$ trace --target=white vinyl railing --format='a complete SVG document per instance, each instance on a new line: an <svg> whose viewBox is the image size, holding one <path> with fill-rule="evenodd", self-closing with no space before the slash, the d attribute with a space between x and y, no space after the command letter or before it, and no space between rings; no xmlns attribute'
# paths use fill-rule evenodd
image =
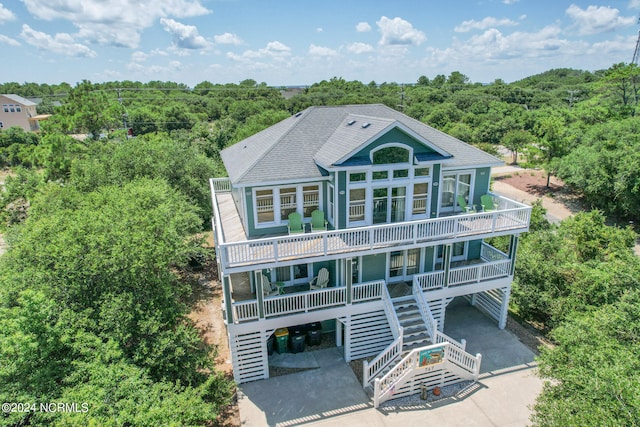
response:
<svg viewBox="0 0 640 427"><path fill-rule="evenodd" d="M256 320L259 318L257 301L253 300L249 301L236 302L232 303L233 308L234 322L241 321Z"/></svg>
<svg viewBox="0 0 640 427"><path fill-rule="evenodd" d="M222 177L224 178L211 178L210 183L212 184L210 184L216 192L230 192L232 187L230 179L226 177ZM215 203L215 198L214 201Z"/></svg>
<svg viewBox="0 0 640 427"><path fill-rule="evenodd" d="M263 312L265 318L289 314L303 313L313 310L343 306L347 305L345 286L317 290L267 297L263 301ZM386 291L386 285L384 280L355 284L352 288L352 303L357 303L381 299L384 291ZM234 319L234 323L250 321L259 319L258 300L250 300L232 303Z"/></svg>
<svg viewBox="0 0 640 427"><path fill-rule="evenodd" d="M414 280L412 285L412 289L413 295L417 305L417 307L429 335L430 340L435 343L435 334L437 330L437 323L434 319L428 304L424 297L422 290L416 281Z"/></svg>
<svg viewBox="0 0 640 427"><path fill-rule="evenodd" d="M417 284L423 291L427 291L457 286L472 284L503 277L509 277L511 270L511 260L507 259L503 259L498 261L486 262L476 264L468 266L453 268L450 269L447 284L445 285L445 271L438 271L414 275L413 282Z"/></svg>
<svg viewBox="0 0 640 427"><path fill-rule="evenodd" d="M403 329L400 324L388 290L385 285L383 289L382 299L387 317L390 321L389 323L394 339L385 349L369 362L364 359L363 366L363 387L366 387L371 381L402 353L403 347Z"/></svg>
<svg viewBox="0 0 640 427"><path fill-rule="evenodd" d="M427 368L420 366L420 354L426 351L443 349L443 355L442 361L445 370L447 363L452 363L463 370L467 372L470 377L477 381L479 375L481 360L481 354L474 356L448 342L435 344L415 349L410 352L396 365L382 377L374 379L374 407L376 408L382 403L391 397L395 386L415 373L415 372Z"/></svg>
<svg viewBox="0 0 640 427"><path fill-rule="evenodd" d="M264 314L266 318L288 314L307 312L311 310L346 305L346 298L345 288L328 288L286 295L270 297L264 299Z"/></svg>
<svg viewBox="0 0 640 427"><path fill-rule="evenodd" d="M379 281L364 282L366 283L356 284L352 286L352 302L354 303L380 299L383 294L383 289L386 289L386 284L384 280L377 280Z"/></svg>
<svg viewBox="0 0 640 427"><path fill-rule="evenodd" d="M217 249L222 265L227 269L235 267L251 266L285 261L292 258L301 259L308 257L328 256L352 252L364 252L374 249L408 246L431 241L436 241L447 238L460 238L470 236L479 236L504 231L527 231L531 207L496 196L492 196L500 201L499 206L508 206L509 209L489 212L473 213L445 217L370 226L248 240L239 242L217 242ZM211 180L211 185L214 203L214 227L221 227L215 196L216 187L228 192L225 180Z"/></svg>

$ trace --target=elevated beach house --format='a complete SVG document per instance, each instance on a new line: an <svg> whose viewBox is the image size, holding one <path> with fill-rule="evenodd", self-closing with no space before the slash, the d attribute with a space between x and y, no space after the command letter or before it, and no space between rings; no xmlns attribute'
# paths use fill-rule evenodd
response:
<svg viewBox="0 0 640 427"><path fill-rule="evenodd" d="M464 340L457 341L443 334L447 306L454 297L462 297L494 319L501 329L505 326L519 234L529 229L530 207L489 192L491 167L503 164L499 159L383 105L351 105L308 108L220 152L229 178L211 178L214 238L220 280L224 291L223 309L236 381L240 383L267 378L271 346L276 335L315 324L336 343L347 361L365 358L362 385L370 390L376 405L390 397L419 392L420 385L436 386L477 378L481 356L466 353ZM501 251L486 242L489 238L509 235L509 250Z"/></svg>

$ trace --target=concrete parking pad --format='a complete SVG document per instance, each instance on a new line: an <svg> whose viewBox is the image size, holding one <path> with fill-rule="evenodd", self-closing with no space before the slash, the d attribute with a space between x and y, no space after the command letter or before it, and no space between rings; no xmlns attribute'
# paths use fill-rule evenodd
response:
<svg viewBox="0 0 640 427"><path fill-rule="evenodd" d="M480 381L456 396L435 402L395 406L391 409L374 409L372 403L349 366L342 358L340 347L311 352L319 368L245 384L239 387L238 405L243 426L332 426L341 425L370 427L383 426L398 426L405 427L431 425L456 426L520 426L529 424L530 407L541 390L543 382L536 375L534 353L525 346L510 332L498 329L496 323L462 300L452 301L446 315L445 332L456 339L463 338L467 340L467 350L473 354L480 352L483 356Z"/></svg>

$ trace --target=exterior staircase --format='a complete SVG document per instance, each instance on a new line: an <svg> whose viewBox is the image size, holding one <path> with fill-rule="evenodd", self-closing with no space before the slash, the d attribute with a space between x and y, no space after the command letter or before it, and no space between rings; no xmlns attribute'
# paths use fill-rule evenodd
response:
<svg viewBox="0 0 640 427"><path fill-rule="evenodd" d="M393 300L393 306L397 316L400 325L403 329L403 341L402 356L415 348L422 347L434 343L425 323L421 315L416 301L414 296L410 295L402 298Z"/></svg>
<svg viewBox="0 0 640 427"><path fill-rule="evenodd" d="M396 325L397 337L386 349L370 362L363 363L363 385L367 393L372 397L375 407L387 400L418 393L422 387L445 386L468 380L477 381L481 360L481 354L473 356L465 351L466 344L464 340L458 342L437 330L437 324L433 317L420 289L414 283L414 289L411 295L386 301L392 309L391 317ZM437 358L426 362L421 358L437 352Z"/></svg>

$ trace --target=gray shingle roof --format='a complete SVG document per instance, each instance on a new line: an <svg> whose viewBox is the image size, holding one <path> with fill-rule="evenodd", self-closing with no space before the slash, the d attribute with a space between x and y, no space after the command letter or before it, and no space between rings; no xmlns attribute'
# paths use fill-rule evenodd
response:
<svg viewBox="0 0 640 427"><path fill-rule="evenodd" d="M21 104L25 106L36 106L37 104L21 96L13 94L4 94L3 96L13 101Z"/></svg>
<svg viewBox="0 0 640 427"><path fill-rule="evenodd" d="M480 166L494 166L502 164L500 160L453 137L381 104L311 107L223 150L221 156L230 178L233 184L250 184L309 179L317 179L324 175L318 164L328 167L335 164L386 130L398 126L402 126L417 135L433 147L454 157L447 164L446 168L458 168ZM363 129L362 123L370 123ZM347 124L355 119L352 125Z"/></svg>

